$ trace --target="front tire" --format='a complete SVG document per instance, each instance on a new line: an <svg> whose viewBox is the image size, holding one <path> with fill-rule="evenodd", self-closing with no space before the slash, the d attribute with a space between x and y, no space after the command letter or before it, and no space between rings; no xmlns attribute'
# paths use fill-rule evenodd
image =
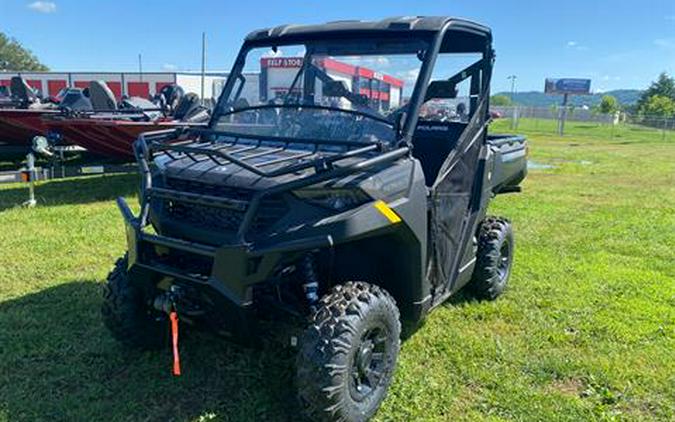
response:
<svg viewBox="0 0 675 422"><path fill-rule="evenodd" d="M109 330L114 338L129 348L145 349L158 349L168 344L168 323L165 318L160 317L149 305L146 295L139 285L131 282L127 272L127 256L117 260L113 269L108 276L103 289L103 300L101 311L104 324Z"/></svg>
<svg viewBox="0 0 675 422"><path fill-rule="evenodd" d="M393 298L384 289L362 282L348 282L336 287L319 301L319 306L302 338L297 363L297 379L299 398L305 415L311 420L328 421L336 420L351 421L366 421L374 415L382 402L390 385L400 348L401 328L398 309Z"/></svg>
<svg viewBox="0 0 675 422"><path fill-rule="evenodd" d="M499 217L487 217L481 224L479 231L478 248L475 267L473 273L472 278L467 287L472 294L478 298L488 300L493 300L503 293L507 285L511 270L515 245L512 227L507 219Z"/></svg>

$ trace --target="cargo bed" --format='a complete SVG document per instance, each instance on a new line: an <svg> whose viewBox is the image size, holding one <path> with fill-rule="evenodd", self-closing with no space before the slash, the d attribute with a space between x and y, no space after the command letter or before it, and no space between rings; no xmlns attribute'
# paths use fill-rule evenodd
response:
<svg viewBox="0 0 675 422"><path fill-rule="evenodd" d="M527 172L527 142L524 136L516 135L496 134L494 135L488 135L488 143L494 156L492 163L492 181L494 193L505 193L519 190L518 185L526 176Z"/></svg>

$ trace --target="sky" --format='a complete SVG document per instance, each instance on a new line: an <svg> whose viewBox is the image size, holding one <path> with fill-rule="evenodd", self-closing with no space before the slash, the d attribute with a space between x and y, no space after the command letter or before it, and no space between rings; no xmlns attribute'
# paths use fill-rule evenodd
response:
<svg viewBox="0 0 675 422"><path fill-rule="evenodd" d="M343 19L379 19L390 16L431 15L451 15L470 19L492 27L497 58L492 83L493 92L510 90L509 75L517 75L517 91L542 91L546 77L591 78L594 93L617 89L645 89L663 70L675 76L675 0L610 0L520 1L400 0L378 1L350 0L330 1L322 0L252 1L194 0L190 1L156 0L76 0L0 0L0 29L30 49L54 71L137 71L138 53L142 54L144 71L196 70L200 68L202 31L207 33L207 70L229 70L245 35L255 29L289 23L318 23Z"/></svg>

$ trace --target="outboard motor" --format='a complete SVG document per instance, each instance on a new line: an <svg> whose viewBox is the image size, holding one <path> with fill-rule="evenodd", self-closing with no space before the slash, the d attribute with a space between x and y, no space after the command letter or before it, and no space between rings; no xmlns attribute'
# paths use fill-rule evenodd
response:
<svg viewBox="0 0 675 422"><path fill-rule="evenodd" d="M93 107L94 111L114 111L118 109L117 103L114 95L110 89L104 81L91 81L89 87L89 98Z"/></svg>
<svg viewBox="0 0 675 422"><path fill-rule="evenodd" d="M34 91L22 77L18 76L11 77L10 87L11 97L14 102L21 108L26 108L30 105L39 102L38 96Z"/></svg>
<svg viewBox="0 0 675 422"><path fill-rule="evenodd" d="M156 96L156 99L163 111L167 115L173 114L181 100L184 97L185 93L182 87L174 84L165 85Z"/></svg>

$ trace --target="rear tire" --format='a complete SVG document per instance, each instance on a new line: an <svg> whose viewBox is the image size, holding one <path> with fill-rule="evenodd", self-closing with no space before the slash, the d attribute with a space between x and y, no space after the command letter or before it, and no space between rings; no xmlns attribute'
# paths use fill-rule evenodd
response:
<svg viewBox="0 0 675 422"><path fill-rule="evenodd" d="M394 300L384 289L362 282L348 282L335 288L322 298L309 326L301 340L297 366L297 385L301 406L305 414L310 420L327 421L339 420L346 421L366 421L375 414L384 398L391 382L400 348L400 332L399 312Z"/></svg>
<svg viewBox="0 0 675 422"><path fill-rule="evenodd" d="M104 324L109 330L114 338L129 348L145 349L158 349L167 344L168 340L168 321L150 307L144 291L138 285L131 282L127 272L127 256L117 260L113 269L108 276L103 289L103 300L101 311Z"/></svg>
<svg viewBox="0 0 675 422"><path fill-rule="evenodd" d="M484 219L479 230L478 248L476 262L471 280L467 287L474 296L481 299L493 300L503 293L507 285L511 270L514 250L514 237L512 227L509 221L505 218L489 216Z"/></svg>

